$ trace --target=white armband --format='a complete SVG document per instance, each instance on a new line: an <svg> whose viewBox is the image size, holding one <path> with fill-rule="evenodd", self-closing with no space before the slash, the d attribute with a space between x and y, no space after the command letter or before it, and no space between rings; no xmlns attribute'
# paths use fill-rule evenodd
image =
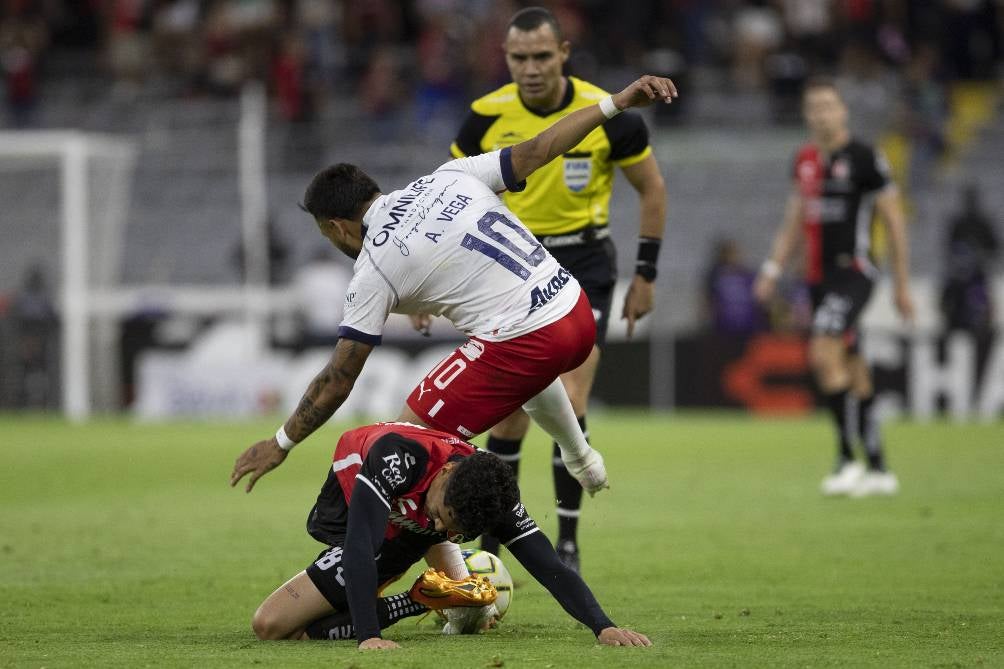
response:
<svg viewBox="0 0 1004 669"><path fill-rule="evenodd" d="M285 451L289 451L298 443L294 441L287 435L283 424L278 430L275 436L275 438L280 448Z"/></svg>

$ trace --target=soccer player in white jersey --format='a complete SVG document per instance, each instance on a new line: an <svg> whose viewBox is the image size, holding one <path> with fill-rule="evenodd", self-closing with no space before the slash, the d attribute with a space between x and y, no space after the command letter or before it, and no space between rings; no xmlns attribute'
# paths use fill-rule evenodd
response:
<svg viewBox="0 0 1004 669"><path fill-rule="evenodd" d="M468 438L486 430L521 406L559 443L568 470L591 495L608 485L602 457L587 444L558 376L581 365L594 345L595 325L589 304L577 281L557 263L501 201L496 193L517 189L537 169L573 147L605 121L629 107L642 107L659 100L669 103L678 95L672 80L645 75L620 92L566 116L530 140L489 154L454 160L389 195L381 194L375 182L354 165L338 164L319 173L307 189L304 206L327 239L356 261L333 357L310 384L295 411L271 438L255 443L236 460L231 476L231 486L248 474L248 493L259 478L283 462L291 448L327 421L348 396L370 352L379 342L388 313L420 313L446 316L470 339L435 367L412 392L399 419ZM463 567L456 549L429 561L452 577Z"/></svg>

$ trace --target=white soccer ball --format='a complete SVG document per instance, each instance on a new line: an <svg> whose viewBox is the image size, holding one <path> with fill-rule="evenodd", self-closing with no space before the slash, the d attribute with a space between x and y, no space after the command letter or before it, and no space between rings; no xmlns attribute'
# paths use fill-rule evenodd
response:
<svg viewBox="0 0 1004 669"><path fill-rule="evenodd" d="M494 604L498 613L497 619L501 620L506 614L511 605L513 594L513 581L509 572L500 559L492 553L476 549L463 549L462 553L466 567L471 574L478 574L485 575L496 588L498 596Z"/></svg>

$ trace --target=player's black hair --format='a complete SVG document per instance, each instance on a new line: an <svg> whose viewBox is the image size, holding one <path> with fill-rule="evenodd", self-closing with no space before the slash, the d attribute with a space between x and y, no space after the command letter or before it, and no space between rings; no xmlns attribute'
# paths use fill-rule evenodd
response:
<svg viewBox="0 0 1004 669"><path fill-rule="evenodd" d="M360 220L363 205L380 192L379 187L373 179L355 165L340 162L323 170L316 175L307 188L301 208L309 213L316 219L326 220L333 218Z"/></svg>
<svg viewBox="0 0 1004 669"><path fill-rule="evenodd" d="M456 530L462 531L466 539L470 540L495 526L519 501L519 491L516 479L510 466L495 455L484 451L479 451L462 459L454 465L444 496L443 503L452 509L456 521L459 526Z"/></svg>
<svg viewBox="0 0 1004 669"><path fill-rule="evenodd" d="M542 7L527 7L517 12L510 20L507 30L515 28L521 31L533 31L545 23L550 25L559 43L564 41L561 29L556 17L548 10Z"/></svg>

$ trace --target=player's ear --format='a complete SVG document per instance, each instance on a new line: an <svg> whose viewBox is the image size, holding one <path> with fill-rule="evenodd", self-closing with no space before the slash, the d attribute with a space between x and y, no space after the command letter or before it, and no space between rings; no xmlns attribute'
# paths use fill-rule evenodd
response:
<svg viewBox="0 0 1004 669"><path fill-rule="evenodd" d="M332 218L327 220L328 229L336 233L340 238L344 239L350 236L350 234L348 223L345 219L337 218Z"/></svg>
<svg viewBox="0 0 1004 669"><path fill-rule="evenodd" d="M571 48L571 44L569 40L564 40L559 46L559 55L562 63L566 62L570 56Z"/></svg>
<svg viewBox="0 0 1004 669"><path fill-rule="evenodd" d="M322 234L327 235L331 231L332 227L332 219L326 219L318 217L314 219L318 228Z"/></svg>

